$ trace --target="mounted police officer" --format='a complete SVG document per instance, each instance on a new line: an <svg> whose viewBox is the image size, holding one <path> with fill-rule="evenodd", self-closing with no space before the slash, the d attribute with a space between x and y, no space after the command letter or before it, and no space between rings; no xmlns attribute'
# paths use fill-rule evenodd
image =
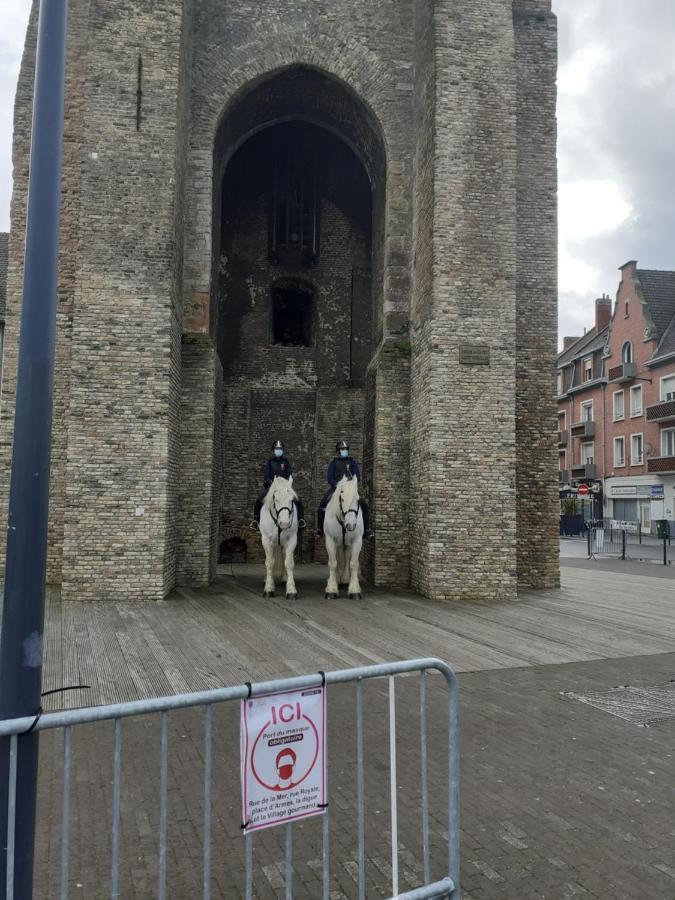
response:
<svg viewBox="0 0 675 900"><path fill-rule="evenodd" d="M249 527L254 529L258 528L260 521L260 515L263 502L266 495L273 482L275 477L281 477L288 480L291 476L293 471L290 460L286 457L284 443L280 440L275 440L272 449L272 455L266 462L264 468L264 486L256 500L254 508L254 517ZM296 503L298 518L298 528L305 528L306 524L304 518L304 507L302 501L298 499Z"/></svg>
<svg viewBox="0 0 675 900"><path fill-rule="evenodd" d="M316 534L322 537L326 508L338 484L343 477L351 478L356 477L361 483L361 476L359 466L356 460L350 455L348 442L344 439L337 442L335 456L331 461L328 468L327 479L330 487L322 499L318 512L318 525ZM373 533L369 526L369 509L365 500L360 495L360 505L363 519L364 531L364 538L371 538Z"/></svg>

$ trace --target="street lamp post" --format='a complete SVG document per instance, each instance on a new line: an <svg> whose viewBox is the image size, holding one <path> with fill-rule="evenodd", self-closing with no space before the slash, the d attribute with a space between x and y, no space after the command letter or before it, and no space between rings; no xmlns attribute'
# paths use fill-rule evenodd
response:
<svg viewBox="0 0 675 900"><path fill-rule="evenodd" d="M0 645L0 719L37 715L40 705L42 670L53 383L54 369L59 220L63 123L67 0L40 0L34 91L22 303L7 538L6 573ZM13 873L8 878L7 837L9 762L9 738L0 739L0 900L32 897L32 887L38 754L38 735L34 732L18 739L15 847Z"/></svg>

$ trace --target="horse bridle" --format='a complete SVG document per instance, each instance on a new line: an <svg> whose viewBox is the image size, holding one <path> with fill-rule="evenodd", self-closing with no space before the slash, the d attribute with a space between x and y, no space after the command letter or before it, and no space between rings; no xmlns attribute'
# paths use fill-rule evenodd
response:
<svg viewBox="0 0 675 900"><path fill-rule="evenodd" d="M343 496L340 492L339 499L342 518L338 520L342 528L343 534L343 543L345 542L346 534L346 517L351 514L354 514L356 518L355 528L358 520L359 506L358 501L355 508L344 509L343 504Z"/></svg>
<svg viewBox="0 0 675 900"><path fill-rule="evenodd" d="M274 511L270 510L271 517L278 530L278 543L281 544L281 536L282 532L291 528L295 511L295 504L292 500L290 506L285 506L278 508L276 505L276 498L272 497L272 507ZM289 522L288 526L284 527L279 523L279 514L284 511L289 511Z"/></svg>

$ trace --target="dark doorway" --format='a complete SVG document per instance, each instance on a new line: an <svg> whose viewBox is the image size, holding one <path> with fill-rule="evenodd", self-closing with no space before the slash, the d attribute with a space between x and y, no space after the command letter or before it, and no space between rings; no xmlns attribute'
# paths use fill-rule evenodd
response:
<svg viewBox="0 0 675 900"><path fill-rule="evenodd" d="M299 347L311 347L311 328L313 309L313 292L311 288L301 285L272 286L272 344Z"/></svg>

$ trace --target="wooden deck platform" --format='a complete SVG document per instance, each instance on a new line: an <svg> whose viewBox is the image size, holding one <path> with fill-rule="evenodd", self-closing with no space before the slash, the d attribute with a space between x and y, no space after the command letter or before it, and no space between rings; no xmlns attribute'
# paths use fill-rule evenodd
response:
<svg viewBox="0 0 675 900"><path fill-rule="evenodd" d="M562 567L562 590L525 594L516 602L500 604L433 603L406 591L368 591L361 602L323 600L324 568L312 565L298 568L299 601L261 599L262 569L256 566L233 566L207 590L178 589L164 603L61 603L56 592L50 592L47 611L44 690L85 683L91 687L48 697L47 708L89 705L190 691L275 677L418 656L440 656L460 672L661 653L675 650L675 579L581 568Z"/></svg>

